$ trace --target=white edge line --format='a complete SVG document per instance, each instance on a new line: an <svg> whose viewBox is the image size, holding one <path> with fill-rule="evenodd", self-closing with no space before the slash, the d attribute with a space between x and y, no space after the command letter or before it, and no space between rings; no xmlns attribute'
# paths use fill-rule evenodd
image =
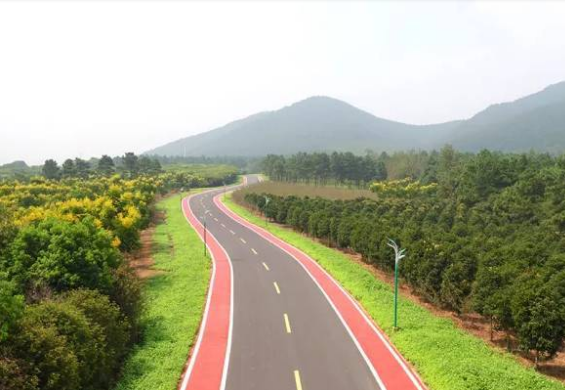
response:
<svg viewBox="0 0 565 390"><path fill-rule="evenodd" d="M208 232L225 254L230 268L230 321L228 329L228 336L222 376L220 389L225 390L228 369L231 352L233 327L234 299L234 290L233 269L231 259L224 248L212 233ZM191 354L189 365L184 375L180 390L186 390L194 365L198 355L205 328L208 319L209 309L216 273L215 257L207 244L205 244L213 260L213 273L209 289L205 311L203 320L201 324L197 341L192 356ZM194 214L190 206L190 199L195 196L201 194L194 194L182 200L186 202L188 210L202 228L202 224ZM184 212L184 209L181 203L181 210L189 225L194 228L192 224ZM196 231L201 240L202 236Z"/></svg>
<svg viewBox="0 0 565 390"><path fill-rule="evenodd" d="M411 380L418 390L425 390L419 382L423 382L420 378L416 379L415 374L408 368L396 349L391 346L389 342L376 327L372 320L368 318L366 313L362 310L357 302L337 282L324 268L309 256L299 249L290 244L285 242L288 245L305 255L305 257L320 269L340 290L354 305L357 310L362 316L383 343ZM245 225L228 213L225 213L233 220L242 226L251 230L277 247L285 252L299 263L313 280L320 289L334 310L353 339L356 345L365 359L369 367L374 373L378 382L381 383L380 378L377 379L378 375L372 363L371 363L356 339L333 303L319 284L301 262L292 254L287 250L276 244L270 237L264 235L266 234L271 235L273 234L260 227L248 221L251 227ZM235 213L229 209L226 205L222 203L230 212ZM219 195L213 198L215 203ZM277 237L278 240L285 241ZM239 216L238 217L243 219L243 217ZM383 390L385 389L383 384Z"/></svg>

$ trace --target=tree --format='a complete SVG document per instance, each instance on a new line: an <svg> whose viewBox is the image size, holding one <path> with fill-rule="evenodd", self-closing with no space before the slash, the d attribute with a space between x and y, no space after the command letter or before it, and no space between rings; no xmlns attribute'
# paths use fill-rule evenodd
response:
<svg viewBox="0 0 565 390"><path fill-rule="evenodd" d="M1 260L6 249L16 235L17 231L12 214L4 205L0 204L0 260Z"/></svg>
<svg viewBox="0 0 565 390"><path fill-rule="evenodd" d="M16 294L16 289L14 283L0 279L0 343L8 338L16 325L23 312L24 306L24 299L22 295Z"/></svg>
<svg viewBox="0 0 565 390"><path fill-rule="evenodd" d="M80 310L87 320L91 329L95 330L100 336L99 342L103 344L103 353L100 353L100 359L97 360L95 365L98 373L94 375L92 380L89 384L92 388L101 389L105 389L110 388L112 381L117 375L119 364L126 354L130 336L129 331L129 325L122 315L118 306L110 301L108 297L93 290L88 290L81 289L71 291L63 296L62 301Z"/></svg>
<svg viewBox="0 0 565 390"><path fill-rule="evenodd" d="M123 159L123 163L124 171L127 177L131 178L137 176L139 169L138 158L133 152L129 152L124 155Z"/></svg>
<svg viewBox="0 0 565 390"><path fill-rule="evenodd" d="M105 176L109 176L113 174L115 171L115 167L113 159L109 156L107 155L103 155L98 162L97 171L101 174Z"/></svg>
<svg viewBox="0 0 565 390"><path fill-rule="evenodd" d="M76 175L76 171L74 161L71 159L66 159L62 165L62 177L65 178L75 177Z"/></svg>
<svg viewBox="0 0 565 390"><path fill-rule="evenodd" d="M34 315L30 315L30 309L28 309L19 325L19 330L12 341L13 357L22 363L21 370L25 372L26 365L31 375L30 382L36 382L39 389L44 390L75 390L80 388L80 381L77 356L69 345L65 336L60 334L56 326L39 322Z"/></svg>
<svg viewBox="0 0 565 390"><path fill-rule="evenodd" d="M82 159L78 158L75 158L75 164L76 176L83 179L89 178L88 177L90 170L90 164L86 161Z"/></svg>
<svg viewBox="0 0 565 390"><path fill-rule="evenodd" d="M83 311L76 307L70 302L63 300L54 301L48 300L35 305L30 305L26 311L25 320L29 326L50 329L54 330L57 338L62 338L64 346L70 356L74 356L76 360L76 369L78 384L73 388L88 390L104 390L99 381L112 376L107 364L108 354L107 347L102 329L94 323L90 322ZM66 369L59 367L60 373L64 373Z"/></svg>
<svg viewBox="0 0 565 390"><path fill-rule="evenodd" d="M6 270L9 276L25 291L31 293L35 288L45 286L56 291L64 291L74 288L83 287L95 289L105 292L111 292L113 283L112 269L116 269L122 261L119 253L112 245L112 237L104 230L98 228L92 218L85 218L82 222L73 223L54 219L47 219L36 225L31 225L20 230L10 248L8 257L0 266Z"/></svg>
<svg viewBox="0 0 565 390"><path fill-rule="evenodd" d="M565 333L565 310L560 299L554 295L553 291L549 289L540 280L528 278L518 282L514 292L512 302L512 311L517 327L517 331L520 345L527 351L535 350L535 366L537 367L540 359L553 357L562 346Z"/></svg>
<svg viewBox="0 0 565 390"><path fill-rule="evenodd" d="M138 171L143 174L148 174L151 172L152 166L152 161L149 157L145 156L141 156L138 160Z"/></svg>
<svg viewBox="0 0 565 390"><path fill-rule="evenodd" d="M44 177L50 180L58 180L60 177L60 169L56 161L52 159L47 159L49 160L46 160L42 168L42 173Z"/></svg>

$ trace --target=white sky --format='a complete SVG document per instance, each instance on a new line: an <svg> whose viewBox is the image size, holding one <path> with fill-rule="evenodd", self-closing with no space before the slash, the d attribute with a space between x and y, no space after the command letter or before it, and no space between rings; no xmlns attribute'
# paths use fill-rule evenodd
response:
<svg viewBox="0 0 565 390"><path fill-rule="evenodd" d="M88 157L104 154L116 155L129 151L141 152L178 138L205 131L259 111L275 109L316 94L336 97L381 117L416 124L433 123L469 117L493 102L512 100L565 79L565 2L454 2L268 2L79 2L23 2L0 2L0 164L20 159L37 165L47 158Z"/></svg>

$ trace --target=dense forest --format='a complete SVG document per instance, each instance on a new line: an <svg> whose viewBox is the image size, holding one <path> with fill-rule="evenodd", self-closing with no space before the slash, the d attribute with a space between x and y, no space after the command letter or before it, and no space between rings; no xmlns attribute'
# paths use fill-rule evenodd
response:
<svg viewBox="0 0 565 390"><path fill-rule="evenodd" d="M323 182L328 178L338 181L369 182L351 168L338 173L340 158L362 166L372 159L375 166L386 166L386 172L373 171L371 189L379 199L336 200L258 193L251 187L245 197L246 202L261 210L269 218L326 241L328 245L351 249L361 254L365 261L385 271L392 271L393 260L386 238L395 238L409 253L401 265L401 274L405 282L418 294L434 304L458 313L476 311L491 320L492 328L506 333L509 349L515 339L521 351L532 351L535 360L554 357L562 345L565 326L565 156L553 157L547 154L502 154L484 150L477 154L462 154L447 146L438 152L413 152L379 156L353 157L347 154L301 154L287 158L270 156L263 161L267 173L274 180L308 180ZM294 163L298 161L311 161L298 169ZM379 180L391 176L397 180Z"/></svg>
<svg viewBox="0 0 565 390"><path fill-rule="evenodd" d="M142 308L141 287L125 256L140 246L140 231L149 224L154 197L175 189L206 186L213 182L230 183L236 179L236 167L218 167L212 177L194 175L190 167L163 172L156 161L129 153L122 157L122 166L116 167L112 158L102 157L94 167L79 159L66 160L61 167L53 159L45 162L42 175L23 180L0 180L0 389L5 390L98 390L110 388L118 376L124 359L134 343L143 336L139 321Z"/></svg>

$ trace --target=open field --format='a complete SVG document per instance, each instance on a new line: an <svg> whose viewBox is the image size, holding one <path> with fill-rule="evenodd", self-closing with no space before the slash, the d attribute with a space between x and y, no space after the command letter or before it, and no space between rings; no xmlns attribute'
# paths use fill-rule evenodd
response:
<svg viewBox="0 0 565 390"><path fill-rule="evenodd" d="M511 355L491 348L487 344L457 328L453 322L448 319L436 317L426 309L407 299L400 299L400 331L394 332L392 326L392 309L393 293L391 287L379 280L360 264L353 262L344 254L314 241L301 234L275 224L268 224L267 230L302 250L317 261L357 299L368 313L390 338L398 349L412 364L429 387L434 390L461 390L466 389L519 390L565 389L561 383L547 378L532 369L523 366ZM229 196L224 201L231 209L253 223L263 226L265 221L238 204Z"/></svg>
<svg viewBox="0 0 565 390"><path fill-rule="evenodd" d="M245 188L237 192L235 196L243 198L246 194L251 192L258 193L267 193L282 196L288 196L292 195L302 197L306 196L313 197L320 197L332 200L349 200L364 197L364 198L377 199L377 195L369 190L343 187L325 186L317 186L310 184L302 184L282 182L264 181L254 185L250 188Z"/></svg>
<svg viewBox="0 0 565 390"><path fill-rule="evenodd" d="M153 242L153 267L158 273L146 280L143 291L145 302L145 312L142 319L142 325L145 329L143 342L135 347L125 366L123 376L116 389L121 390L172 390L176 388L190 349L195 340L202 316L210 274L210 262L203 254L201 240L187 222L181 211L180 195L174 195L160 201L156 208L165 215L164 220L156 226Z"/></svg>

